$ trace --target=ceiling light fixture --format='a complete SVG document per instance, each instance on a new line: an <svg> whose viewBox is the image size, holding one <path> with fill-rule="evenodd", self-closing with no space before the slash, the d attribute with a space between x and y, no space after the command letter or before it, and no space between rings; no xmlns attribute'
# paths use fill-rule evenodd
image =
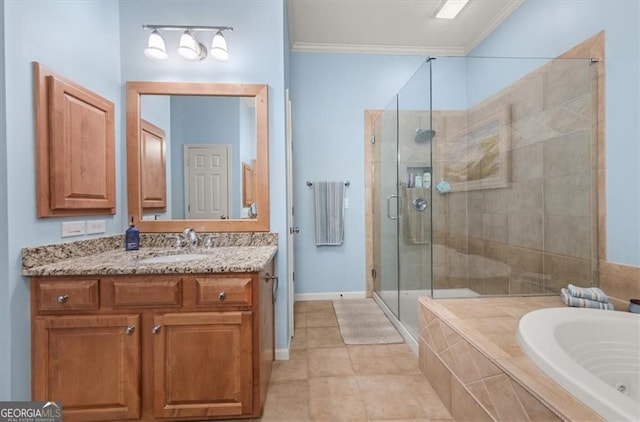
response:
<svg viewBox="0 0 640 422"><path fill-rule="evenodd" d="M165 43L160 31L183 31L179 41L178 52L181 57L189 61L203 61L207 56L207 48L196 37L195 32L215 32L211 46L211 56L220 61L227 61L229 57L226 40L223 34L224 31L233 31L233 27L227 26L189 26L167 25L143 25L143 29L151 29L152 31L147 42L147 46L144 51L145 56L153 60L166 60L168 57L166 50Z"/></svg>
<svg viewBox="0 0 640 422"><path fill-rule="evenodd" d="M434 14L436 18L447 19L454 19L460 12L468 2L470 0L445 0L436 11Z"/></svg>

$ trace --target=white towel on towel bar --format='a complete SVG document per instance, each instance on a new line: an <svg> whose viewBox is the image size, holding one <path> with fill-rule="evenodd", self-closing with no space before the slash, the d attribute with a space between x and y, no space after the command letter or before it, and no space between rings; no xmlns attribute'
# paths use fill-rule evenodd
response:
<svg viewBox="0 0 640 422"><path fill-rule="evenodd" d="M323 181L319 182L314 182L315 218L316 246L337 246L343 244L344 234L344 196L345 186L344 181L336 182Z"/></svg>

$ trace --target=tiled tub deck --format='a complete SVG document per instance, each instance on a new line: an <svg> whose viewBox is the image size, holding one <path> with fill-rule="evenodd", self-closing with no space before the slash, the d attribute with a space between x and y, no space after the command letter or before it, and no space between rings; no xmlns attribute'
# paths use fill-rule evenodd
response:
<svg viewBox="0 0 640 422"><path fill-rule="evenodd" d="M524 314L537 309L563 306L558 297L513 297L434 300L423 296L419 301L420 320L419 343L419 362L421 370L456 421L581 421L602 421L602 418L571 395L540 370L523 352L516 340L516 333L519 320Z"/></svg>

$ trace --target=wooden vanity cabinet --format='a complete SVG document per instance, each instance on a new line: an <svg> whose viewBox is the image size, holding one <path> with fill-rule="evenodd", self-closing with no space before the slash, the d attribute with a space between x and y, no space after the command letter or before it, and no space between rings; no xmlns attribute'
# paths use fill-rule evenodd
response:
<svg viewBox="0 0 640 422"><path fill-rule="evenodd" d="M273 265L271 261L261 273L134 275L90 277L32 277L31 282L32 306L32 400L61 401L64 421L151 420L201 420L261 417L274 358L274 294Z"/></svg>

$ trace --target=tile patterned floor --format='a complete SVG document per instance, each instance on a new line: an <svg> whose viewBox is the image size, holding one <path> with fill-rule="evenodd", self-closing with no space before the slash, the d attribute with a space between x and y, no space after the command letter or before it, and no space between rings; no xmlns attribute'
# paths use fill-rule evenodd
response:
<svg viewBox="0 0 640 422"><path fill-rule="evenodd" d="M345 345L341 337L331 301L313 301L295 303L295 336L292 341L290 360L275 362L262 422L343 421L453 421L452 417L425 378L419 371L417 358L406 344L372 345Z"/></svg>

